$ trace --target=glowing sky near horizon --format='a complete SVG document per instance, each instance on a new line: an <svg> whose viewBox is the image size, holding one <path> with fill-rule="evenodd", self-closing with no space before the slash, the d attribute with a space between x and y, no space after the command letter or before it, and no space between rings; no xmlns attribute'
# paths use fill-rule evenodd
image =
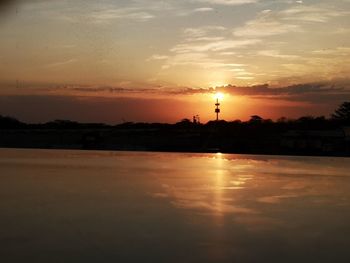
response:
<svg viewBox="0 0 350 263"><path fill-rule="evenodd" d="M331 101L317 100L319 94L324 94L322 85L320 92L314 91L316 100L283 96L271 98L271 94L233 94L226 99L227 103L235 103L234 110L226 107L227 117L234 119L261 112L267 117L275 117L285 115L296 116L302 114L302 110L296 111L293 107L305 106L303 110L326 114L340 102L340 98L349 99L350 47L350 0L310 0L166 0L162 1L148 0L103 0L99 1L85 0L17 0L0 10L0 96L61 96L90 97L126 97L142 99L170 99L203 103L191 112L181 112L187 116L199 113L209 118L213 108L204 111L211 97L202 92L195 98L193 91L190 95L180 93L185 89L205 89L223 85L249 86L267 83L273 88L285 87L289 85L311 83L325 83L326 87L339 87L343 93L331 92ZM272 108L281 106L277 112ZM149 120L145 117L134 120ZM177 89L180 94L174 95Z"/></svg>

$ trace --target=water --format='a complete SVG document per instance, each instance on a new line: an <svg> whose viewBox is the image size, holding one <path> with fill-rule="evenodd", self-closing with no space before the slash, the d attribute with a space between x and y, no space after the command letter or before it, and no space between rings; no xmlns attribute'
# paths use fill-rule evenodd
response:
<svg viewBox="0 0 350 263"><path fill-rule="evenodd" d="M18 150L2 149L0 153L0 262L205 262L349 262L350 228L350 158L328 158L201 154L150 153L32 150Z"/></svg>

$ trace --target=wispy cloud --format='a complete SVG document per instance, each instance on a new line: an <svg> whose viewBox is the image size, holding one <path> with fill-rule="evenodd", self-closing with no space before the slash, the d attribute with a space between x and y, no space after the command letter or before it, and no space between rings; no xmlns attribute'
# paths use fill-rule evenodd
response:
<svg viewBox="0 0 350 263"><path fill-rule="evenodd" d="M219 41L225 39L224 36L225 32L227 29L225 27L221 26L204 26L195 28L192 27L184 29L184 33L185 41L188 42L203 41L201 42L214 41Z"/></svg>
<svg viewBox="0 0 350 263"><path fill-rule="evenodd" d="M155 16L149 12L143 11L138 8L123 8L119 9L105 10L95 11L90 15L94 22L99 22L97 23L112 21L110 20L123 19L128 19L132 20L141 21L140 22L149 20L154 18Z"/></svg>
<svg viewBox="0 0 350 263"><path fill-rule="evenodd" d="M54 68L62 66L67 66L65 65L71 64L77 62L77 59L68 59L70 60L61 61L48 64L44 67L49 68Z"/></svg>
<svg viewBox="0 0 350 263"><path fill-rule="evenodd" d="M235 36L246 37L264 37L289 33L294 32L305 32L305 23L324 23L329 22L330 19L337 17L343 17L349 15L350 12L336 9L333 6L323 5L318 6L314 5L297 5L284 10L273 11L269 9L261 11L255 19L247 22L244 26L234 29L233 33Z"/></svg>
<svg viewBox="0 0 350 263"><path fill-rule="evenodd" d="M222 26L203 26L194 28L196 27L185 28L184 31L184 35L188 37L202 37L212 33L217 33L217 32L226 30L226 28Z"/></svg>
<svg viewBox="0 0 350 263"><path fill-rule="evenodd" d="M295 59L299 59L302 57L295 55L291 55L281 54L280 51L276 50L261 50L257 52L258 55L263 56L278 58L285 59L289 59L293 60Z"/></svg>
<svg viewBox="0 0 350 263"><path fill-rule="evenodd" d="M234 29L233 34L240 37L263 37L276 35L288 33L293 32L300 32L302 29L298 25L285 23L280 21L273 15L271 10L265 10L260 13L256 19L247 22L244 26Z"/></svg>
<svg viewBox="0 0 350 263"><path fill-rule="evenodd" d="M214 9L210 7L199 7L201 8L197 8L192 11L196 12L209 12L214 11Z"/></svg>
<svg viewBox="0 0 350 263"><path fill-rule="evenodd" d="M222 67L226 64L223 61L209 57L209 55L205 53L193 52L184 52L186 53L182 53L176 54L170 57L169 58L163 66L163 69L167 69L171 67L178 66L190 65L205 68Z"/></svg>
<svg viewBox="0 0 350 263"><path fill-rule="evenodd" d="M122 2L104 1L101 3L91 1L87 2L81 0L67 4L68 1L62 1L58 7L66 9L63 13L51 8L48 11L46 3L43 5L33 0L29 2L32 9L35 8L43 9L43 13L45 13L49 16L56 19L58 18L69 22L76 21L85 21L88 23L103 24L107 24L117 20L125 20L139 22L143 22L151 20L157 17L182 16L186 16L198 13L201 14L214 11L213 7L207 6L193 7L193 5L186 4L181 1L176 1L136 0ZM84 3L83 8L81 8L82 2Z"/></svg>
<svg viewBox="0 0 350 263"><path fill-rule="evenodd" d="M283 11L279 12L279 14L283 20L301 21L305 22L309 22L324 23L328 22L331 18L345 16L350 14L350 11L339 10L335 9L331 6L302 5L298 5Z"/></svg>
<svg viewBox="0 0 350 263"><path fill-rule="evenodd" d="M175 11L175 14L178 16L187 16L197 14L202 14L212 12L214 11L214 9L210 7L198 7L200 8L188 9L179 9Z"/></svg>
<svg viewBox="0 0 350 263"><path fill-rule="evenodd" d="M172 67L188 65L198 67L204 69L215 69L224 72L230 72L231 69L244 66L243 64L227 60L227 55L233 55L237 49L243 49L261 42L261 40L257 39L234 39L227 28L222 26L203 26L201 27L195 27L185 28L183 32L183 41L171 48L168 58L162 68L164 69L168 69Z"/></svg>
<svg viewBox="0 0 350 263"><path fill-rule="evenodd" d="M319 55L323 55L340 56L350 56L350 47L338 47L334 49L324 49L316 50L312 51L312 54Z"/></svg>
<svg viewBox="0 0 350 263"><path fill-rule="evenodd" d="M169 58L169 56L163 55L156 54L152 55L149 59L148 57L147 61L158 60L165 60Z"/></svg>
<svg viewBox="0 0 350 263"><path fill-rule="evenodd" d="M337 94L341 93L342 94L346 93L346 94L350 95L350 91L342 86L334 86L334 84L328 83L306 83L304 84L300 84L283 87L277 88L272 88L267 84L251 86L236 86L230 85L216 88L217 90L231 94L237 95L248 96L268 96L275 95L273 96L282 95L289 95L314 94L321 94L319 93L328 94Z"/></svg>
<svg viewBox="0 0 350 263"><path fill-rule="evenodd" d="M58 19L69 22L84 22L89 24L93 23L98 24L107 24L114 21L123 20L139 22L144 22L152 19L156 17L156 14L165 10L171 10L170 4L167 2L157 4L155 1L130 1L127 3L113 3L112 1L100 3L95 1L52 1L32 1L25 2L25 8L30 11L40 14L52 19Z"/></svg>
<svg viewBox="0 0 350 263"><path fill-rule="evenodd" d="M171 49L172 52L180 53L193 52L197 52L218 51L222 51L227 50L244 47L255 44L261 42L261 40L257 39L249 39L245 40L226 40L214 41L206 43L200 44L192 43L180 44Z"/></svg>

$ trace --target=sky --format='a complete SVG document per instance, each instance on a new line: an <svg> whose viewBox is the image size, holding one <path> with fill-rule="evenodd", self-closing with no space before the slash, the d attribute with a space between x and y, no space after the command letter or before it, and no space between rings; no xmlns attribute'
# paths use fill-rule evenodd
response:
<svg viewBox="0 0 350 263"><path fill-rule="evenodd" d="M12 1L8 0L0 2L0 115L9 115L28 122L41 122L57 119L71 119L76 121L119 123L124 121L173 122L199 114L203 123L215 118L213 94L218 90L224 93L221 118L228 120L242 119L247 120L252 114L274 119L281 117L294 118L309 115L330 115L339 104L350 99L350 0L159 0L22 0Z"/></svg>

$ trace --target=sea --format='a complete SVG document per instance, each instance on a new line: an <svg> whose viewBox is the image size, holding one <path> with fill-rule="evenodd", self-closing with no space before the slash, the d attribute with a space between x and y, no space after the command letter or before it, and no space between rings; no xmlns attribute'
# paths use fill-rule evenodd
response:
<svg viewBox="0 0 350 263"><path fill-rule="evenodd" d="M214 153L209 154L56 150L0 149L0 259L1 263L26 262L74 263L81 262L162 262L166 263L201 262L277 262L281 263L296 262L350 262L350 158L239 155Z"/></svg>

